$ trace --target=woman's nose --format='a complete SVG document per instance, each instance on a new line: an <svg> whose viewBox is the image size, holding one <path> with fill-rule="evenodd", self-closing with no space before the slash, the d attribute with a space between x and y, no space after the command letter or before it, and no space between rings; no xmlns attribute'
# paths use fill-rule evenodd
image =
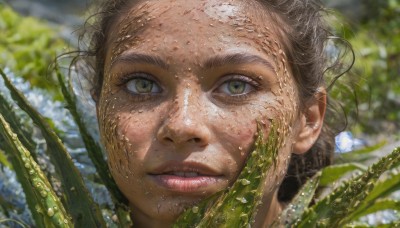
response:
<svg viewBox="0 0 400 228"><path fill-rule="evenodd" d="M210 133L207 122L207 118L205 115L204 107L199 100L199 96L193 97L189 91L184 91L183 95L177 97L172 106L173 106L169 112L169 116L163 122L157 134L157 139L165 144L172 144L178 147L188 145L203 147L209 145Z"/></svg>

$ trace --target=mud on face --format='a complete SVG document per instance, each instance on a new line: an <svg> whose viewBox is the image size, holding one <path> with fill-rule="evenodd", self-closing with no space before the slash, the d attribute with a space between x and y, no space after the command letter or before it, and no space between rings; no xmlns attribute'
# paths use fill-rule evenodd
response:
<svg viewBox="0 0 400 228"><path fill-rule="evenodd" d="M266 14L262 14L255 3L244 3L240 1L170 1L163 0L137 3L127 14L121 16L110 32L104 69L104 78L97 110L102 140L108 153L110 170L120 189L129 200L136 224L147 226L172 223L184 209L202 199L230 186L236 179L254 142L258 121L264 124L267 130L272 119L282 122L280 132L285 137L278 159L278 168L272 171L266 181L269 191L265 193L265 205L269 206L284 175L290 155L292 143L298 131L299 98L296 86L287 64L287 60L277 31L278 25L272 23Z"/></svg>

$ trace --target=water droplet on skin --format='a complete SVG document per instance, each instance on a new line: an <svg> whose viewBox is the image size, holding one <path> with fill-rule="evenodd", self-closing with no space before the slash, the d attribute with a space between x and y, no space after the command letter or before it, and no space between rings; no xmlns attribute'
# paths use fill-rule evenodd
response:
<svg viewBox="0 0 400 228"><path fill-rule="evenodd" d="M158 204L157 207L158 213L160 213L161 204Z"/></svg>

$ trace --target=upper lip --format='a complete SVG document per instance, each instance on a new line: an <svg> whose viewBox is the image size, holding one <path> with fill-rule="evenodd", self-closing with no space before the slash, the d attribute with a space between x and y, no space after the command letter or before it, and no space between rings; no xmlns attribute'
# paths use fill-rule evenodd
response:
<svg viewBox="0 0 400 228"><path fill-rule="evenodd" d="M196 162L176 161L170 161L162 164L158 166L150 172L148 173L151 175L160 175L167 174L175 172L189 172L193 173L193 172L197 173L202 176L220 176L222 175L215 170L207 165L200 163Z"/></svg>

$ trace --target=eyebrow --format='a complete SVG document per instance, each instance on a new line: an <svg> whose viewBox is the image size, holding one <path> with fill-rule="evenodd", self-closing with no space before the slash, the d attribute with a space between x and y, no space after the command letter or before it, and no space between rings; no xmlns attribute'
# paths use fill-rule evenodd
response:
<svg viewBox="0 0 400 228"><path fill-rule="evenodd" d="M168 64L159 57L155 56L138 53L125 53L127 54L122 54L117 57L116 58L111 64L111 67L118 62L136 63L140 63L145 64L154 65L164 69L168 69L169 68Z"/></svg>
<svg viewBox="0 0 400 228"><path fill-rule="evenodd" d="M272 71L276 71L275 70L274 66L268 61L260 56L248 54L238 53L233 53L235 54L219 55L212 57L204 62L203 67L206 68L214 68L221 67L225 65L234 65L256 63L263 65ZM140 63L158 66L168 71L169 65L159 57L145 54L137 53L128 53L126 54L120 54L111 64L111 68L118 62L136 63Z"/></svg>
<svg viewBox="0 0 400 228"><path fill-rule="evenodd" d="M240 53L236 53L232 54L222 55L215 56L209 59L205 62L203 66L206 68L215 68L220 67L226 65L232 65L245 64L256 63L261 64L273 71L275 71L274 67L270 62L263 58L259 56L255 55Z"/></svg>

